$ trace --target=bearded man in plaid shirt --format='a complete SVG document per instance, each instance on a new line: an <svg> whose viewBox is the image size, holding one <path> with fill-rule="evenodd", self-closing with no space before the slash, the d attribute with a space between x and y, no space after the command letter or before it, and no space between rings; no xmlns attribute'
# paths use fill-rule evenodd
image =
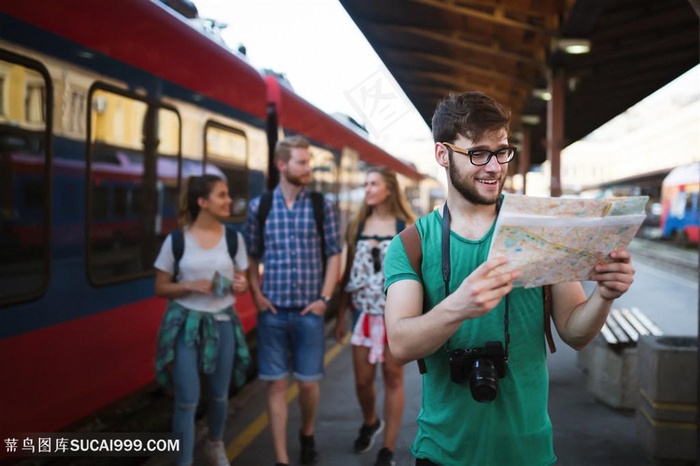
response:
<svg viewBox="0 0 700 466"><path fill-rule="evenodd" d="M289 464L286 441L288 375L291 368L299 387L299 400L302 416L302 424L299 435L301 446L300 462L304 465L317 464L318 458L313 437L317 407L320 399L319 381L324 373L323 363L325 347L324 316L334 289L339 279L341 246L336 212L332 203L323 199L323 236L317 230L311 191L307 188L312 176L310 146L307 140L298 136L279 140L275 150L275 163L280 175L279 185L273 190L271 205L264 224L260 224L261 197L251 201L245 228L245 234L250 265L248 269L251 293L258 312L258 377L268 382L267 404L277 465ZM264 277L261 282L258 266L262 260L264 267Z"/></svg>

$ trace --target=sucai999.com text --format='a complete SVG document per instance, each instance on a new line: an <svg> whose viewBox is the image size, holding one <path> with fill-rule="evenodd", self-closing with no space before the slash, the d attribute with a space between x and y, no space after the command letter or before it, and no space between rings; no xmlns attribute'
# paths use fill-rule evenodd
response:
<svg viewBox="0 0 700 466"><path fill-rule="evenodd" d="M75 433L71 434L61 433L59 434L25 434L4 438L3 443L6 453L11 456L137 456L170 455L180 451L180 439L171 434L151 434L93 433Z"/></svg>

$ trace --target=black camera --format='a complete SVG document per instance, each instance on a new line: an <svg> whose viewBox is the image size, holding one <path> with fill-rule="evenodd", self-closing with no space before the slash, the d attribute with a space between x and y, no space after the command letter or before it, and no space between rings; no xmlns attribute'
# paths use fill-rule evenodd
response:
<svg viewBox="0 0 700 466"><path fill-rule="evenodd" d="M449 351L450 375L454 383L462 384L468 382L472 396L477 402L490 402L496 398L498 387L498 378L505 378L506 360L503 344L499 341L487 341L484 347L477 347L465 349L457 349Z"/></svg>

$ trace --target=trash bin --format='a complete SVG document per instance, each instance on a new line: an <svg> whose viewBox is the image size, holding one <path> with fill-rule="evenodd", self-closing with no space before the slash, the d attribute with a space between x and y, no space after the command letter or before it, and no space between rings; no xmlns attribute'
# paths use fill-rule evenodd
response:
<svg viewBox="0 0 700 466"><path fill-rule="evenodd" d="M655 459L669 460L694 461L697 453L697 426L696 422L697 404L697 338L685 336L642 336L638 343L638 365L637 370L639 389L638 406L636 412L637 439Z"/></svg>

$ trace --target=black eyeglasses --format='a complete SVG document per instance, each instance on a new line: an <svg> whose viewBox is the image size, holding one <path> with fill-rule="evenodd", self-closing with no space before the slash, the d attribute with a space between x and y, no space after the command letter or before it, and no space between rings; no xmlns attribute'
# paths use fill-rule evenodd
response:
<svg viewBox="0 0 700 466"><path fill-rule="evenodd" d="M515 147L507 147L494 151L483 149L467 150L446 142L441 143L455 152L469 156L471 163L476 166L481 166L486 165L490 162L491 158L495 156L499 164L504 164L510 162L514 157L517 150Z"/></svg>
<svg viewBox="0 0 700 466"><path fill-rule="evenodd" d="M377 273L381 270L381 266L382 266L380 259L380 251L379 247L373 247L371 250L371 254L374 268L374 272Z"/></svg>

